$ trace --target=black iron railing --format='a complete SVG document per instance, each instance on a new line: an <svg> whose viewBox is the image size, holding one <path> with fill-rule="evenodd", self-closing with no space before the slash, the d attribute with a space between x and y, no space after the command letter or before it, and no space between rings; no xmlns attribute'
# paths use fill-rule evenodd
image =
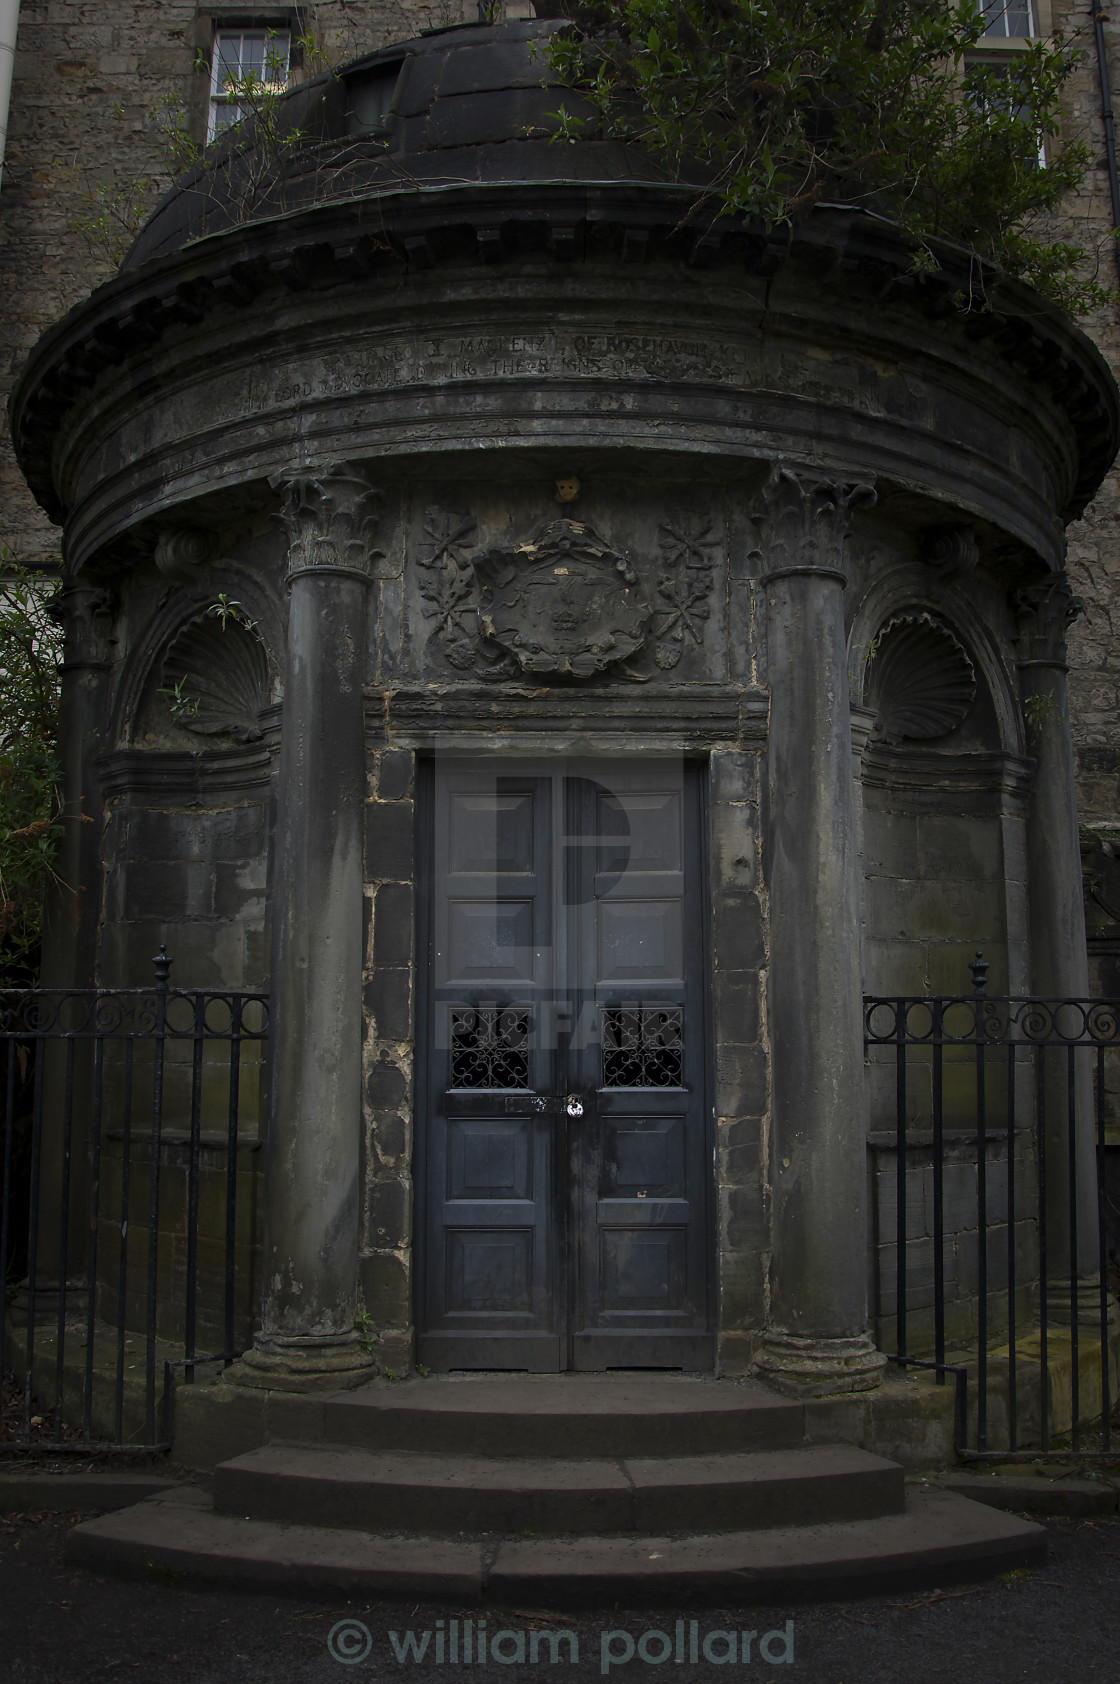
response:
<svg viewBox="0 0 1120 1684"><path fill-rule="evenodd" d="M4 1095L0 1236L0 1352L23 1397L16 1421L8 1418L2 1447L50 1443L61 1449L94 1444L156 1446L167 1437L161 1406L170 1369L231 1360L249 1341L252 1317L256 1187L251 1165L260 1143L263 1049L269 1028L267 994L171 988L171 960L161 947L152 989L0 991L0 1092Z"/></svg>
<svg viewBox="0 0 1120 1684"><path fill-rule="evenodd" d="M959 996L865 997L865 1039L872 1084L872 1145L895 1162L877 1175L880 1341L902 1367L933 1368L941 1385L950 1371L975 1381L975 1412L968 1428L972 1454L1049 1454L1056 1436L1081 1453L1112 1450L1117 1332L1116 1301L1108 1285L1109 1237L1106 1219L1106 1136L1119 1084L1120 1000L993 997L984 990L988 965L978 953L972 964L973 993ZM968 1407L961 1398L959 1434Z"/></svg>

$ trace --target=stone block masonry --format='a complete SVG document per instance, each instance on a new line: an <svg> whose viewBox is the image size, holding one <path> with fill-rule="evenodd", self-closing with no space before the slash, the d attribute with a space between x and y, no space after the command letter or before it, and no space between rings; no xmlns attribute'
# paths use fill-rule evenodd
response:
<svg viewBox="0 0 1120 1684"><path fill-rule="evenodd" d="M195 64L222 18L267 11L263 4L233 6L222 0L95 0L22 0L0 208L0 397L4 402L30 348L48 327L113 273L140 219L170 184L168 145L161 127L168 105L180 107L193 139L205 137L207 87ZM321 0L301 8L331 62L359 55L426 28L460 21L460 0ZM6 424L0 438L0 538L19 558L36 565L57 562L62 538L36 506L15 463ZM306 72L296 63L293 78Z"/></svg>

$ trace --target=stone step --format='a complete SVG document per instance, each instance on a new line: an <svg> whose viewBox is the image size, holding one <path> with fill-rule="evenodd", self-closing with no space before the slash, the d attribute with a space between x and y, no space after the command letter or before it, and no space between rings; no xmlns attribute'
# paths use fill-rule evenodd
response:
<svg viewBox="0 0 1120 1684"><path fill-rule="evenodd" d="M483 1457L415 1452L385 1452L274 1443L226 1462L215 1469L214 1498L218 1512L256 1519L318 1526L439 1533L525 1531L545 1535L672 1530L715 1532L864 1519L901 1512L904 1495L902 1468L852 1446L830 1445L713 1456L575 1460Z"/></svg>
<svg viewBox="0 0 1120 1684"><path fill-rule="evenodd" d="M793 1447L805 1438L804 1406L750 1384L670 1375L610 1377L572 1374L560 1376L483 1378L444 1375L399 1382L380 1382L320 1400L298 1399L299 1420L283 1436L310 1442L355 1445L371 1449L439 1452L479 1455L570 1458L710 1454L727 1451Z"/></svg>
<svg viewBox="0 0 1120 1684"><path fill-rule="evenodd" d="M903 1513L872 1519L711 1535L557 1539L485 1537L470 1542L430 1536L385 1537L347 1529L278 1524L216 1513L205 1492L181 1488L74 1528L66 1545L70 1561L98 1572L138 1576L174 1572L204 1583L327 1598L359 1594L489 1603L533 1608L671 1605L673 1600L710 1606L819 1601L908 1588L966 1582L1045 1562L1046 1540L1042 1527L947 1492L908 1490Z"/></svg>

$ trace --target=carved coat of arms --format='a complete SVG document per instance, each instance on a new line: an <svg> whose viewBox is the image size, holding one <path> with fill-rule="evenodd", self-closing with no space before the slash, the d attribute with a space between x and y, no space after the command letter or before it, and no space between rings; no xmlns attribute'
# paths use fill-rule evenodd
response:
<svg viewBox="0 0 1120 1684"><path fill-rule="evenodd" d="M501 648L524 674L554 677L587 677L635 654L643 645L652 609L628 560L600 539L590 526L570 519L557 519L532 538L512 548L493 548L474 559L479 586L479 624L485 639Z"/></svg>
<svg viewBox="0 0 1120 1684"><path fill-rule="evenodd" d="M524 541L474 551L476 523L472 515L429 507L424 518L425 541L417 554L423 610L449 664L490 681L527 676L548 682L591 677L612 666L630 682L647 682L649 660L666 672L679 664L687 643L703 643L718 542L708 516L676 512L664 518L658 531L662 562L653 603L626 556L601 538L589 524L568 518L551 519Z"/></svg>

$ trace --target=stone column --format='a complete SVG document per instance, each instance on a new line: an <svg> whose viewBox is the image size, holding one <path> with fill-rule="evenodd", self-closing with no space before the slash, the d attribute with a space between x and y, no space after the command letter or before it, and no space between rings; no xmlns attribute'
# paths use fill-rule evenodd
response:
<svg viewBox="0 0 1120 1684"><path fill-rule="evenodd" d="M1027 833L1032 993L1046 997L1085 997L1089 991L1073 750L1069 720L1066 649L1066 629L1084 608L1062 573L1043 584L1015 591L1012 602L1018 621L1018 660L1021 692L1035 766L1028 813ZM1050 1319L1069 1322L1071 1313L1070 1267L1071 1247L1067 1061L1061 1048L1046 1054L1046 1223ZM1099 1321L1097 1191L1094 1121L1088 1055L1078 1057L1075 1102L1076 1273L1083 1282L1076 1291L1081 1304L1078 1319Z"/></svg>
<svg viewBox="0 0 1120 1684"><path fill-rule="evenodd" d="M101 886L102 807L95 761L104 748L103 733L107 710L114 603L110 591L79 576L65 580L50 609L64 627L64 651L60 674L58 750L62 785L61 836L55 868L57 879L46 899L42 940L41 987L61 991L95 986ZM66 1044L47 1041L44 1048L41 1159L36 1285L36 1315L54 1318L58 1310L58 1289L63 1249L62 1215L66 1072ZM72 1313L83 1310L89 1252L89 1161L93 1071L92 1042L75 1042L71 1112L68 1211L65 1238L67 1309Z"/></svg>
<svg viewBox="0 0 1120 1684"><path fill-rule="evenodd" d="M770 703L765 860L770 912L771 1178L773 1204L769 1315L757 1368L761 1376L796 1395L819 1396L871 1389L880 1382L884 1362L867 1333L866 1107L863 1071L860 950L860 886L843 604L845 547L854 507L875 501L870 484L828 481L811 472L778 466L772 472L758 505Z"/></svg>
<svg viewBox="0 0 1120 1684"><path fill-rule="evenodd" d="M358 1247L361 1103L363 810L365 771L363 700L372 530L383 498L351 465L335 465L319 475L282 480L283 518L288 532L290 608L278 791L274 879L262 1327L251 1351L227 1376L236 1382L291 1390L356 1384L373 1371L355 1329Z"/></svg>

